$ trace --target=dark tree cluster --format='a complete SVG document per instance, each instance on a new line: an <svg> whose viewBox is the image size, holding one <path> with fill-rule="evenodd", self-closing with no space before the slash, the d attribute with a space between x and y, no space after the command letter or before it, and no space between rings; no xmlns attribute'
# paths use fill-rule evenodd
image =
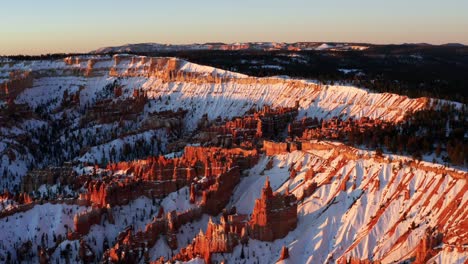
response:
<svg viewBox="0 0 468 264"><path fill-rule="evenodd" d="M468 161L468 139L466 133L466 129L468 125L468 110L465 106L459 109L452 106L446 105L437 110L428 110L420 111L407 115L404 122L396 125L391 123L383 122L370 126L362 126L360 122L354 120L336 121L342 125L336 126L334 122L318 121L319 127L312 130L312 133L307 134L309 138L326 139L333 139L345 142L353 146L364 146L370 149L377 149L381 152L383 148L392 153L407 154L411 155L414 159L421 159L423 155L433 154L445 162L457 165L465 165Z"/></svg>

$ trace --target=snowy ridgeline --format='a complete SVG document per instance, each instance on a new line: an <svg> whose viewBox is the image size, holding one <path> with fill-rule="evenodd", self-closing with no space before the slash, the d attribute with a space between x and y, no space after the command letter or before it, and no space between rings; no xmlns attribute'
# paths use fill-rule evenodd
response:
<svg viewBox="0 0 468 264"><path fill-rule="evenodd" d="M328 118L341 115L359 118L364 116L389 120L401 120L406 112L417 110L425 106L423 101L393 94L385 94L371 93L365 90L347 86L323 86L321 90L316 90L305 87L297 87L288 84L287 80L273 84L258 82L247 84L232 82L218 84L185 82L165 83L154 77L127 77L118 83L124 87L124 96L129 97L134 88L143 88L154 101L149 103L145 111L153 111L176 110L180 108L189 110L190 122L186 125L192 129L203 114L207 114L211 120L218 116L225 117L232 117L241 115L253 107L260 107L264 105L293 107L298 101L300 108L300 118L304 116L323 118ZM41 105L47 105L53 109L62 99L63 92L68 89L69 95L77 92L78 87L83 87L79 93L81 106L92 104L96 101L99 94L106 85L115 81L116 77L105 75L97 77L46 77L35 80L34 88L26 90L16 101L26 103L34 107ZM197 70L206 66L192 67L191 70Z"/></svg>
<svg viewBox="0 0 468 264"><path fill-rule="evenodd" d="M418 110L424 106L424 100L410 99L404 96L382 93L371 93L366 90L348 86L323 86L318 90L306 85L298 86L297 82L306 84L312 82L275 78L280 80L273 83L272 78L251 78L245 75L179 60L180 65L178 70L182 72L191 72L207 75L214 75L239 79L253 79L246 83L233 81L226 83L198 83L189 81L164 83L156 77L124 77L119 84L123 86L125 97L131 96L133 89L143 88L151 98L157 99L162 98L162 102L151 103L150 110L176 110L180 107L187 109L193 114L193 123L203 114L208 114L210 118L240 116L253 106L261 106L267 104L274 106L294 106L298 101L300 106L300 117L307 116L322 118L328 118L342 114L346 116L379 118L387 120L401 120L405 112ZM66 70L77 68L86 68L88 64L87 60L92 58L81 58L81 63L68 65L61 61L44 61L22 62L11 65L7 64L0 68L0 72L8 72L14 70L26 70L39 71L50 70L55 72L34 80L34 87L25 91L16 101L36 107L44 103L54 109L57 103L61 101L63 93L67 89L69 94L79 92L81 106L92 104L97 100L98 96L106 85L115 81L118 77L112 77L108 74L112 68L124 75L130 72L135 75L139 72L144 73L149 65L149 60L135 62L130 59L123 60L117 64L109 57L97 57L99 61L93 64L97 76L89 77L72 75L67 77ZM189 123L189 128L193 128L193 124ZM127 56L138 59L142 57Z"/></svg>

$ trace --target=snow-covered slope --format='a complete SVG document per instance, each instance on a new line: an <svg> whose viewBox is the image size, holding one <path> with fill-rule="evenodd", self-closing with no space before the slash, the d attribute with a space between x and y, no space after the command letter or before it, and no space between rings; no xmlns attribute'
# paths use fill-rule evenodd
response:
<svg viewBox="0 0 468 264"><path fill-rule="evenodd" d="M405 113L418 110L426 106L427 98L412 99L395 94L381 93L374 93L355 87L336 85L318 85L312 81L275 78L255 78L206 66L199 65L176 59L167 59L177 65L173 70L177 73L183 73L186 77L168 80L162 77L168 66L158 71L154 70L154 65L164 61L145 57L127 56L120 55L113 57L84 57L68 58L68 63L61 61L40 61L9 63L0 64L0 72L5 73L17 70L36 72L33 86L16 100L29 104L34 107L42 103L61 100L64 89L72 93L81 87L80 100L81 105L94 101L105 85L119 78L126 91L141 87L152 98L157 99L161 97L163 103L155 104L148 111L165 110L175 110L181 107L190 111L195 120L206 112L211 119L218 116L227 117L241 115L252 107L268 104L274 106L293 106L298 102L300 109L300 118L304 116L326 118L340 115L354 117L365 116L387 120L400 121ZM206 77L213 77L213 80Z"/></svg>
<svg viewBox="0 0 468 264"><path fill-rule="evenodd" d="M243 179L236 189L232 203L240 213L248 213L252 211L255 199L260 197L260 193L266 177L270 178L272 189L283 193L287 188L298 197L302 196L305 187L316 182L318 186L314 193L299 203L298 210L299 221L296 229L283 238L270 243L250 240L247 249L243 249L247 259L240 259L241 245L228 256L217 255L217 260L226 259L231 263L275 263L283 246L289 247L290 263L334 263L352 258L359 259L368 259L385 263L399 263L413 257L428 229L435 229L442 233L444 237L440 253L433 259L438 263L462 263L468 259L468 254L460 246L467 242L468 186L466 181L468 174L460 172L466 178L458 179L452 177L438 165L423 162L417 166L408 162L408 158L393 156L383 158L373 157L374 153L355 149L339 145L322 142L323 150L314 149L283 154L263 158L250 172L249 176ZM290 180L289 171L292 167L298 169L297 176ZM310 169L316 173L311 179L306 179L306 174ZM273 159L273 168L266 169L269 159Z"/></svg>
<svg viewBox="0 0 468 264"><path fill-rule="evenodd" d="M368 259L385 263L399 263L410 260L420 251L429 231L442 234L442 241L432 259L437 263L464 263L468 258L466 251L468 202L467 173L426 162L415 162L406 157L393 155L377 156L371 151L361 150L330 142L315 142L313 147L307 150L262 157L235 189L229 206L236 206L238 213L245 214L251 213L256 199L260 197L261 190L268 176L274 191L284 193L287 189L297 197L302 197L307 186L318 184L314 192L301 199L298 205L298 226L285 237L269 243L250 239L247 245L235 247L232 253L214 254L213 260L226 260L230 263L273 263L278 260L281 247L289 247L289 258L281 263L341 263L346 260ZM92 227L90 233L84 237L95 253L102 254L104 241L114 241L119 231L130 225L136 230L142 229L158 210L160 203L167 211L174 210L181 212L193 206L188 202L188 188L186 187L156 202L144 197L139 198L127 205L112 208L115 223L111 224L106 221ZM50 241L53 235L64 235L64 223L71 227L72 214L85 210L86 207L44 204L36 206L31 210L1 219L0 223L6 231L1 236L3 244L0 248L4 253L10 251L13 244L19 243L19 228L40 230L39 234L47 233ZM201 219L183 226L177 236L181 244L176 252L188 244L201 228L204 232L209 218L205 215ZM149 251L151 259L155 260L162 256L169 258L172 253L162 237ZM59 253L67 244L74 245L78 241L64 240L52 254L52 260L63 260ZM29 234L34 246L41 243L31 235L35 232ZM70 252L72 259L77 255L76 248ZM291 169L297 170L297 174L291 178Z"/></svg>
<svg viewBox="0 0 468 264"><path fill-rule="evenodd" d="M0 258L6 258L6 254L11 254L12 259L18 259L14 248L18 248L29 240L32 242L32 253L37 254L37 245L44 245L51 248L56 242L59 236L64 239L68 229L73 227L73 216L77 213L85 211L86 207L82 206L61 204L51 204L47 203L43 205L37 205L30 210L5 217L0 219L0 245Z"/></svg>

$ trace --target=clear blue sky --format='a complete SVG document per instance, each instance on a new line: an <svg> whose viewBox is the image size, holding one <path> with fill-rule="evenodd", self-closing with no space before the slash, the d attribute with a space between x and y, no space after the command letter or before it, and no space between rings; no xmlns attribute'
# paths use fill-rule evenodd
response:
<svg viewBox="0 0 468 264"><path fill-rule="evenodd" d="M0 2L0 54L35 54L61 52L84 52L105 46L120 45L128 43L156 42L160 43L231 42L264 41L292 42L301 41L320 41L388 43L423 42L438 44L453 42L468 44L468 0L336 0L286 0L282 1L270 0L125 0L9 0Z"/></svg>

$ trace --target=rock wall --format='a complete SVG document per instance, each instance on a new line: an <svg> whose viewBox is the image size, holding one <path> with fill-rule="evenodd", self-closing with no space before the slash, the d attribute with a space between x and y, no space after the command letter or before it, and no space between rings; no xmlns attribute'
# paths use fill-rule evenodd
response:
<svg viewBox="0 0 468 264"><path fill-rule="evenodd" d="M141 261L149 262L148 250L153 247L160 236L164 236L169 246L173 249L177 249L177 239L176 235L180 226L199 219L203 214L201 208L196 208L180 213L173 211L154 219L153 221L146 226L144 231L140 231L135 234L132 233L131 229L127 229L118 236L115 245L104 253L103 259L107 259L113 262L124 263L137 263Z"/></svg>
<svg viewBox="0 0 468 264"><path fill-rule="evenodd" d="M96 63L105 61L109 62L113 61L113 65L104 68L110 76L119 77L155 77L165 82L189 82L198 84L207 83L218 83L235 82L241 84L286 85L285 86L317 90L321 89L321 85L313 83L296 80L291 80L280 78L259 78L243 76L242 78L214 73L209 74L204 72L188 71L181 69L186 62L177 58L167 57L151 57L124 55L114 55L112 59L108 57L95 57L91 58L75 57L69 57L64 59L65 64L69 66L74 66L73 71L77 74L87 76L95 76L97 72L103 71L101 68L97 69Z"/></svg>
<svg viewBox="0 0 468 264"><path fill-rule="evenodd" d="M196 177L201 178L206 177L213 178L233 167L237 166L242 170L249 168L258 162L258 152L255 150L245 150L237 148L233 149L226 149L215 147L207 147L185 146L183 157L171 159L168 159L162 156L156 157L150 157L145 160L133 162L121 162L109 165L107 169L114 170L121 170L125 171L129 174L133 173L136 178L148 181L165 181L177 179L184 179L189 182Z"/></svg>
<svg viewBox="0 0 468 264"><path fill-rule="evenodd" d="M233 167L233 168L217 177L215 183L206 190L202 190L202 196L201 205L204 209L204 212L213 215L217 215L228 203L233 191L235 187L240 181L240 172L239 167Z"/></svg>
<svg viewBox="0 0 468 264"><path fill-rule="evenodd" d="M9 80L0 83L0 100L6 100L8 99L13 100L24 90L33 86L33 74L29 71L21 72L23 71L14 71L10 73Z"/></svg>
<svg viewBox="0 0 468 264"><path fill-rule="evenodd" d="M133 97L122 99L107 99L96 102L88 112L84 115L80 121L82 125L95 121L99 123L110 123L122 120L131 120L136 121L137 117L141 114L148 99L145 93L135 89Z"/></svg>
<svg viewBox="0 0 468 264"><path fill-rule="evenodd" d="M225 188L224 182L228 186L236 185L240 176L239 171L249 168L258 162L258 154L256 150L247 151L240 149L232 149L210 148L187 146L184 151L184 155L180 158L168 159L162 156L156 157L151 157L147 159L133 162L123 162L108 165L108 169L112 171L121 170L134 175L135 180L128 178L123 180L105 176L102 180L91 180L85 185L87 192L80 195L80 200L89 201L98 206L115 205L125 204L142 195L150 197L162 197L192 183L196 183L200 191L205 191L207 196L217 195L218 189ZM207 208L218 207L207 202ZM215 184L211 189L207 189L211 184ZM202 178L208 180L198 182Z"/></svg>
<svg viewBox="0 0 468 264"><path fill-rule="evenodd" d="M98 224L101 222L101 212L100 208L93 208L91 211L82 213L83 214L76 214L74 217L74 229L76 233L83 235L87 234L89 232L91 225Z"/></svg>
<svg viewBox="0 0 468 264"><path fill-rule="evenodd" d="M62 167L49 167L45 169L41 170L35 170L28 172L21 182L20 189L21 191L29 193L33 191L38 189L42 184L53 185L58 183L69 186L73 187L77 175L73 172L72 167L68 166L64 166Z"/></svg>
<svg viewBox="0 0 468 264"><path fill-rule="evenodd" d="M269 106L264 106L263 108L257 111L251 111L242 117L233 118L231 121L222 122L221 118L216 119L213 125L206 128L200 133L197 135L196 139L203 143L207 143L219 146L227 147L238 146L249 147L251 148L256 147L261 139L265 138L269 139L274 138L279 138L281 134L286 128L288 123L295 119L298 113L298 106L289 108L285 107L272 108ZM209 124L204 124L199 127L201 129Z"/></svg>
<svg viewBox="0 0 468 264"><path fill-rule="evenodd" d="M74 216L74 232L80 236L87 235L92 225L100 224L102 219L103 215L107 215L107 218L111 220L111 223L113 218L111 213L110 208L93 207L91 210L83 212ZM73 233L71 237L75 236Z"/></svg>
<svg viewBox="0 0 468 264"><path fill-rule="evenodd" d="M435 250L435 247L440 245L442 242L442 234L436 235L431 234L431 231L427 230L426 233L418 245L415 250L415 259L414 264L422 264L427 263L427 262L431 257L435 255L438 250Z"/></svg>
<svg viewBox="0 0 468 264"><path fill-rule="evenodd" d="M285 260L289 258L289 251L287 247L285 246L283 246L281 250L280 256L278 260L278 262Z"/></svg>
<svg viewBox="0 0 468 264"><path fill-rule="evenodd" d="M145 119L142 125L142 129L145 130L165 128L170 132L174 133L177 135L181 135L182 133L184 123L183 120L186 115L188 111L186 110L172 111L164 111L160 112L152 113Z"/></svg>
<svg viewBox="0 0 468 264"><path fill-rule="evenodd" d="M255 201L255 206L249 224L251 231L251 237L264 241L272 241L276 239L285 237L288 233L296 228L297 224L297 204L296 197L291 194L287 194L273 193L268 178L262 191L261 197Z"/></svg>
<svg viewBox="0 0 468 264"><path fill-rule="evenodd" d="M255 207L249 221L247 215L237 215L234 208L231 212L224 212L221 217L220 224L216 224L210 219L205 234L201 231L195 238L191 244L181 250L173 259L173 261L187 261L199 256L205 259L205 263L211 263L211 254L216 253L228 253L232 252L234 247L240 243L246 244L249 237L255 239L266 241L272 241L276 239L285 237L290 231L295 229L297 225L297 204L295 196L288 193L284 194L277 193L273 193L268 178L267 180L260 199L256 200ZM287 250L283 250L282 259L288 258L289 254ZM165 261L161 259L161 264ZM231 195L225 195L227 198Z"/></svg>
<svg viewBox="0 0 468 264"><path fill-rule="evenodd" d="M266 154L266 155L271 156L279 154L288 152L288 143L284 142L277 142L269 141L265 140L263 143L263 148Z"/></svg>
<svg viewBox="0 0 468 264"><path fill-rule="evenodd" d="M6 200L10 200L14 201L19 205L25 205L29 204L33 202L32 198L26 193L22 192L13 194L11 193L7 190L5 190L5 192L1 194L0 195L0 200L4 201Z"/></svg>
<svg viewBox="0 0 468 264"><path fill-rule="evenodd" d="M139 180L136 181L132 180L120 181L109 178L105 178L102 180L92 180L85 185L87 192L79 195L79 200L85 202L89 202L97 206L102 207L120 205L124 205L133 200L143 195L150 198L157 197L162 197L171 192L175 191L179 188L183 187L183 183L179 183L179 181L175 181L167 184L164 183L146 182Z"/></svg>
<svg viewBox="0 0 468 264"><path fill-rule="evenodd" d="M207 231L204 233L200 230L199 234L194 239L190 245L180 251L173 259L175 260L188 261L198 256L202 256L206 263L211 263L211 253L227 253L232 252L234 247L239 244L239 233L234 230L233 225L227 221L225 217L221 217L220 225L215 223L210 219L207 227Z"/></svg>

